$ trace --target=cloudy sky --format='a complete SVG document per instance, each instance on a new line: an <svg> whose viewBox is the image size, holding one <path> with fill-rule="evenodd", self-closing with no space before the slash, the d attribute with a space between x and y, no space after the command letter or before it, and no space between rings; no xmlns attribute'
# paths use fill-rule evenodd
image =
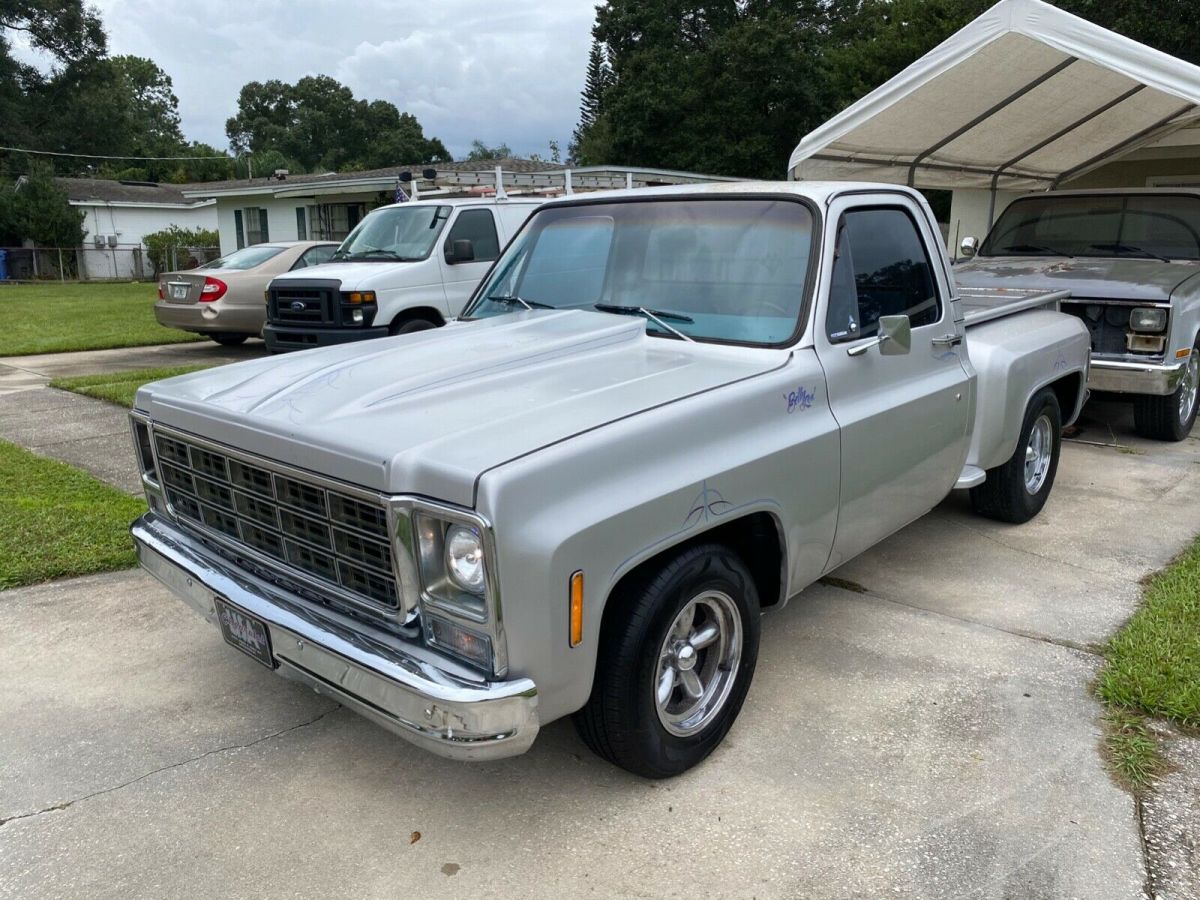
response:
<svg viewBox="0 0 1200 900"><path fill-rule="evenodd" d="M236 95L245 82L275 78L291 82L307 74L328 74L350 87L357 98L388 100L417 116L427 135L440 137L456 158L464 155L475 137L493 145L505 141L520 155L547 153L548 140L557 139L564 150L576 121L596 0L345 0L335 3L304 0L94 0L108 29L110 53L150 57L172 77L186 137L226 148L224 121L236 111Z"/></svg>

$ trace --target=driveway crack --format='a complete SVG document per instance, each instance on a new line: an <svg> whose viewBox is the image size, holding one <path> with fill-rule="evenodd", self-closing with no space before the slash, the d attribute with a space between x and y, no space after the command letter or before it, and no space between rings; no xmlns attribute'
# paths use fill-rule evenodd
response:
<svg viewBox="0 0 1200 900"><path fill-rule="evenodd" d="M341 705L335 704L312 718L241 744L232 744L206 751L195 756L151 770L117 785L99 790L75 799L65 801L45 808L0 819L0 828L12 822L24 819L35 818L48 813L65 810L78 803L118 791L161 773L188 765L211 756L228 752L247 749L269 740L286 735L301 729L314 725L338 709Z"/></svg>
<svg viewBox="0 0 1200 900"><path fill-rule="evenodd" d="M1145 810L1141 797L1134 796L1134 806L1140 846L1142 856L1145 875L1143 890L1146 897L1153 898L1158 897L1151 858L1148 844L1145 826Z"/></svg>
<svg viewBox="0 0 1200 900"><path fill-rule="evenodd" d="M959 521L955 524L1003 548L1048 562L1073 568L1091 575L1104 577L1102 573L1078 564L1037 553L1033 551L1006 543L988 532L971 526L964 522Z"/></svg>
<svg viewBox="0 0 1200 900"><path fill-rule="evenodd" d="M826 581L827 585L851 593L863 595L879 601L918 611L1015 637L1035 641L1094 656L1103 656L1103 650L1098 647L1069 640L1016 629L1011 629L938 610L883 595L869 589L857 590Z"/></svg>

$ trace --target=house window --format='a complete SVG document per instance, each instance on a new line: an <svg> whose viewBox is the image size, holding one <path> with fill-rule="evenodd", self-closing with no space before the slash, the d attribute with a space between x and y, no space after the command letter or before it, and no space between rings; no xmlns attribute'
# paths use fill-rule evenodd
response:
<svg viewBox="0 0 1200 900"><path fill-rule="evenodd" d="M366 214L365 204L357 203L336 203L313 206L308 208L308 220L310 224L310 238L316 240L343 240Z"/></svg>
<svg viewBox="0 0 1200 900"><path fill-rule="evenodd" d="M266 208L249 207L242 210L245 227L245 240L247 245L253 245L269 241L268 217Z"/></svg>
<svg viewBox="0 0 1200 900"><path fill-rule="evenodd" d="M306 211L304 207L296 207L296 214L297 240L307 240L307 222Z"/></svg>
<svg viewBox="0 0 1200 900"><path fill-rule="evenodd" d="M246 246L245 239L245 233L242 209L234 209L234 217L236 237L236 247L240 250Z"/></svg>

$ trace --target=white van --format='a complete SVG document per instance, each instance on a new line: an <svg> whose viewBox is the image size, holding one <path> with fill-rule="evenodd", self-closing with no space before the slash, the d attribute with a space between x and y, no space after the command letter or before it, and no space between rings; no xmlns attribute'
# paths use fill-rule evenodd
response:
<svg viewBox="0 0 1200 900"><path fill-rule="evenodd" d="M492 262L543 200L519 198L505 199L428 199L391 205L374 210L359 223L326 264L283 274L273 280L267 290L267 322L262 335L272 353L406 333L437 327L459 314Z"/></svg>

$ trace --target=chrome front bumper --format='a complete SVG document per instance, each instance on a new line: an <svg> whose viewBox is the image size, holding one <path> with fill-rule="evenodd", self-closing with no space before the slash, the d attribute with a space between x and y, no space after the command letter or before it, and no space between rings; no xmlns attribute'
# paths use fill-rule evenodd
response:
<svg viewBox="0 0 1200 900"><path fill-rule="evenodd" d="M539 729L536 686L528 677L493 683L417 647L409 648L396 638L329 611L314 611L309 604L223 561L164 518L149 512L130 526L140 564L212 624L217 624L214 596L219 596L263 622L268 628L277 673L307 685L412 742L439 755L461 760L485 760L517 755L529 749Z"/></svg>
<svg viewBox="0 0 1200 900"><path fill-rule="evenodd" d="M1092 357L1087 386L1093 391L1115 392L1165 396L1175 391L1184 372L1185 364L1169 365L1103 360Z"/></svg>

